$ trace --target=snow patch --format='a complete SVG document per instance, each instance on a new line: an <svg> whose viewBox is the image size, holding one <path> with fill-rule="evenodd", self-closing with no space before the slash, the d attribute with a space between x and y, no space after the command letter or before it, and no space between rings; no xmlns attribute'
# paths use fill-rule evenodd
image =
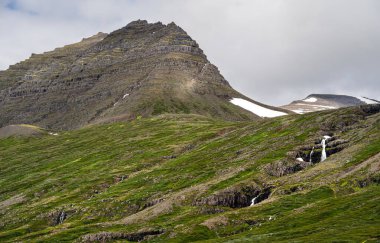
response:
<svg viewBox="0 0 380 243"><path fill-rule="evenodd" d="M57 133L49 132L48 134L50 135L57 136L59 134Z"/></svg>
<svg viewBox="0 0 380 243"><path fill-rule="evenodd" d="M311 97L306 99L302 100L305 102L316 102L317 100L318 99L314 97Z"/></svg>
<svg viewBox="0 0 380 243"><path fill-rule="evenodd" d="M318 108L329 109L336 109L336 107L332 106L317 105L309 105L309 106Z"/></svg>
<svg viewBox="0 0 380 243"><path fill-rule="evenodd" d="M277 111L276 110L272 110L253 103L249 101L239 98L233 98L230 102L247 110L259 116L264 117L276 117L280 116L287 115L286 113Z"/></svg>
<svg viewBox="0 0 380 243"><path fill-rule="evenodd" d="M305 161L300 157L299 157L295 159L298 161Z"/></svg>
<svg viewBox="0 0 380 243"><path fill-rule="evenodd" d="M378 104L378 102L372 100L364 97L355 97L358 99L366 103L367 104Z"/></svg>
<svg viewBox="0 0 380 243"><path fill-rule="evenodd" d="M128 96L130 95L127 93L123 96L123 99L127 97Z"/></svg>
<svg viewBox="0 0 380 243"><path fill-rule="evenodd" d="M298 114L302 114L306 113L306 111L302 109L294 109L296 110L291 110L294 112Z"/></svg>

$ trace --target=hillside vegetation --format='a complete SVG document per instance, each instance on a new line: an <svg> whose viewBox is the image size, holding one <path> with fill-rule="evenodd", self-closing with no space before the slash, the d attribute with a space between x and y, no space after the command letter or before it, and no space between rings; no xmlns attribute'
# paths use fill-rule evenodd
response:
<svg viewBox="0 0 380 243"><path fill-rule="evenodd" d="M375 242L380 241L380 105L348 108L248 122L227 122L196 115L175 115L167 114L149 118L138 118L133 121L90 126L76 130L61 132L56 135L46 133L24 137L16 136L0 139L0 242L124 241L173 242L205 241L210 242L318 242L322 241ZM318 146L324 134L333 137L326 147L328 158L324 162L297 161L297 157L308 158L312 146L317 157L322 151ZM257 200L254 206L249 206L255 196Z"/></svg>

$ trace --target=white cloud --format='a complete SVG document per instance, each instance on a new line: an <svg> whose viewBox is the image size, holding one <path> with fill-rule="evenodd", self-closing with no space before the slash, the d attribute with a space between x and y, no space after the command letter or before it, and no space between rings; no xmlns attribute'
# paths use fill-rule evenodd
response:
<svg viewBox="0 0 380 243"><path fill-rule="evenodd" d="M367 96L379 99L380 55L380 1L376 0L241 0L102 0L0 0L0 69L5 69L10 65L29 57L31 53L38 53L77 41L100 31L109 32L124 26L129 22L136 19L146 19L151 22L161 21L167 23L174 21L189 33L200 45L210 60L219 67L220 71L233 86L252 98L270 104L277 105L286 103L294 99L301 99L311 93L339 93L360 96ZM11 4L15 9L6 8Z"/></svg>

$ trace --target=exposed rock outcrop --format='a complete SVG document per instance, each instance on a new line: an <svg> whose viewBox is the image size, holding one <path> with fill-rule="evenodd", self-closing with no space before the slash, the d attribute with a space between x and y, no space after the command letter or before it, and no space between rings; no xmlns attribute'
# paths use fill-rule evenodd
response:
<svg viewBox="0 0 380 243"><path fill-rule="evenodd" d="M309 144L296 147L294 150L287 152L287 157L281 160L273 162L268 164L263 167L265 171L268 175L279 177L295 173L315 164L321 162L323 149L322 140L325 140L325 149L326 157L328 157L343 150L349 145L349 140L341 139L333 135L333 133L328 133L328 135L320 136L316 139L315 139L313 144Z"/></svg>
<svg viewBox="0 0 380 243"><path fill-rule="evenodd" d="M164 233L164 231L162 230L149 230L147 231L142 231L135 233L112 232L103 232L91 234L86 235L81 238L81 242L107 242L117 240L126 240L134 242L142 241L145 237L154 235L158 235Z"/></svg>
<svg viewBox="0 0 380 243"><path fill-rule="evenodd" d="M380 112L380 104L370 104L366 105L361 105L357 107L353 108L353 112L347 113L349 114L343 112L334 116L329 117L320 124L321 131L328 132L342 132L354 129L360 121L364 120L367 117L375 114Z"/></svg>
<svg viewBox="0 0 380 243"><path fill-rule="evenodd" d="M68 216L67 212L66 212L63 210L60 210L52 212L48 215L49 223L50 225L55 226L61 224L65 221Z"/></svg>
<svg viewBox="0 0 380 243"><path fill-rule="evenodd" d="M209 196L202 198L197 199L193 204L198 206L202 205L217 206L222 206L234 208L240 208L250 206L252 199L256 197L255 205L256 204L268 198L271 192L271 187L267 187L263 189L253 185L236 185L238 186L231 187L215 193Z"/></svg>
<svg viewBox="0 0 380 243"><path fill-rule="evenodd" d="M146 209L145 208L153 206L165 200L162 198L156 198L158 199L154 199L150 200L143 205L142 208L142 209Z"/></svg>
<svg viewBox="0 0 380 243"><path fill-rule="evenodd" d="M0 139L3 138L14 136L20 136L24 137L40 135L45 134L47 133L42 129L38 127L30 125L25 124L21 124L19 125L10 125L0 128Z"/></svg>
<svg viewBox="0 0 380 243"><path fill-rule="evenodd" d="M289 152L288 155L290 162L286 162L285 164L294 164L298 168L304 168L309 165L304 163L294 162L291 160L296 160L296 158L302 158L302 160L306 162L317 163L321 161L322 147L321 143L322 137L315 140L314 144L305 145L298 147L294 150ZM328 158L331 155L339 152L346 148L349 144L349 141L344 139L340 139L334 136L326 140L326 154ZM285 162L280 162L283 164ZM293 171L296 172L297 170Z"/></svg>
<svg viewBox="0 0 380 243"><path fill-rule="evenodd" d="M312 163L303 161L299 161L294 159L295 160L283 160L274 162L267 165L264 168L267 174L278 177L283 176L297 172L302 170L306 168L307 167L312 165Z"/></svg>

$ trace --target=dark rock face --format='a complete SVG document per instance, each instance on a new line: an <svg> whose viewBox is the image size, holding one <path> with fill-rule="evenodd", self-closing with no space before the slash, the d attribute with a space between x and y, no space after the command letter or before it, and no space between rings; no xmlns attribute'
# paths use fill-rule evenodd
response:
<svg viewBox="0 0 380 243"><path fill-rule="evenodd" d="M321 161L321 155L322 151L321 138L316 139L314 144L301 146L296 149L290 153L288 155L290 162L286 162L285 164L295 165L299 164L300 167L306 168L307 164L302 163L302 161L293 161L297 158L302 158L306 162L317 163ZM333 154L337 153L341 151L349 145L349 141L347 140L337 138L333 136L329 139L326 140L326 152L327 158ZM305 167L301 166L301 164L306 166Z"/></svg>
<svg viewBox="0 0 380 243"><path fill-rule="evenodd" d="M269 164L264 168L268 175L279 177L295 173L304 169L307 167L312 165L312 163L303 161L291 160L285 160L283 161L277 161Z"/></svg>
<svg viewBox="0 0 380 243"><path fill-rule="evenodd" d="M159 203L164 201L164 199L160 198L156 199L154 199L150 200L143 205L141 209L141 210L146 208L149 207L153 206Z"/></svg>
<svg viewBox="0 0 380 243"><path fill-rule="evenodd" d="M255 203L256 204L268 198L271 192L271 187L266 188L262 189L252 186L235 186L218 192L204 198L201 198L195 201L194 205L200 206L201 205L218 206L222 206L234 208L240 208L250 206L253 198L256 198Z"/></svg>
<svg viewBox="0 0 380 243"><path fill-rule="evenodd" d="M167 113L192 113L232 120L242 120L257 119L257 116L230 103L228 97L244 97L232 88L219 72L218 68L210 63L196 42L182 29L173 23L166 25L159 23L150 24L145 21L134 21L125 27L108 34L99 33L78 43L55 49L54 51L32 55L29 59L12 66L8 70L0 72L0 127L10 124L34 124L51 129L68 129L77 128L90 123L104 122Z"/></svg>
<svg viewBox="0 0 380 243"><path fill-rule="evenodd" d="M118 175L120 176L116 176L114 179L114 183L119 183L127 179L128 179L129 176L127 175Z"/></svg>
<svg viewBox="0 0 380 243"><path fill-rule="evenodd" d="M314 144L309 144L298 147L291 151L287 152L287 158L282 160L273 162L269 164L264 167L265 172L269 175L279 177L295 173L304 169L312 165L321 161L322 150L322 146L321 144L322 138L318 137L314 142ZM343 150L349 145L349 141L344 139L340 139L331 133L322 133L333 137L326 139L326 145L325 150L327 158L328 157ZM302 161L298 160L302 158Z"/></svg>
<svg viewBox="0 0 380 243"><path fill-rule="evenodd" d="M272 188L271 187L267 187L269 188L266 188L261 191L260 192L256 197L255 200L255 204L257 204L269 198L269 197L271 193Z"/></svg>
<svg viewBox="0 0 380 243"><path fill-rule="evenodd" d="M352 108L354 110L348 114L342 113L344 114L339 114L336 116L331 117L322 122L320 126L322 131L327 132L346 131L352 129L354 129L356 124L370 116L380 112L380 104L371 104L367 105L362 105Z"/></svg>
<svg viewBox="0 0 380 243"><path fill-rule="evenodd" d="M142 241L145 237L154 235L158 235L164 233L164 231L162 230L151 230L149 231L143 231L135 233L110 232L102 232L93 234L89 234L84 236L81 238L81 242L107 242L117 240L126 240L134 242Z"/></svg>
<svg viewBox="0 0 380 243"><path fill-rule="evenodd" d="M362 188L365 187L369 186L370 185L375 184L379 185L380 183L380 175L371 175L367 177L367 178L357 181L358 186Z"/></svg>
<svg viewBox="0 0 380 243"><path fill-rule="evenodd" d="M379 113L380 111L380 104L375 104L371 105L363 105L358 108L363 112L365 116L367 116Z"/></svg>
<svg viewBox="0 0 380 243"><path fill-rule="evenodd" d="M55 211L49 214L48 216L49 220L49 224L53 226L55 226L63 223L64 221L67 217L68 216L66 212L62 210L58 211Z"/></svg>

